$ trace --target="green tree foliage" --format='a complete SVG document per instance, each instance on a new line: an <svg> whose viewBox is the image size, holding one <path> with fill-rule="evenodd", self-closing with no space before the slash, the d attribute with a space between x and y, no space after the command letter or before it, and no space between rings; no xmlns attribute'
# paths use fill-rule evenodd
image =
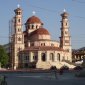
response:
<svg viewBox="0 0 85 85"><path fill-rule="evenodd" d="M8 63L9 58L4 48L2 48L4 47L0 45L0 59L1 67L6 67L6 66Z"/></svg>

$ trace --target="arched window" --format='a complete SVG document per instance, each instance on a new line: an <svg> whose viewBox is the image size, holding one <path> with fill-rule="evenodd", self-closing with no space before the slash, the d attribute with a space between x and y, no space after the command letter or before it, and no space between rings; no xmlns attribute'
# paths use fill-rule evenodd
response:
<svg viewBox="0 0 85 85"><path fill-rule="evenodd" d="M45 46L45 43L41 43L41 46Z"/></svg>
<svg viewBox="0 0 85 85"><path fill-rule="evenodd" d="M36 61L38 60L38 57L37 56L33 56L33 60Z"/></svg>
<svg viewBox="0 0 85 85"><path fill-rule="evenodd" d="M58 53L57 56L57 60L60 61L60 53Z"/></svg>
<svg viewBox="0 0 85 85"><path fill-rule="evenodd" d="M65 34L68 34L67 30L66 32L65 30Z"/></svg>
<svg viewBox="0 0 85 85"><path fill-rule="evenodd" d="M30 27L30 25L27 25L27 29L31 28Z"/></svg>
<svg viewBox="0 0 85 85"><path fill-rule="evenodd" d="M22 20L18 19L18 23L19 22Z"/></svg>
<svg viewBox="0 0 85 85"><path fill-rule="evenodd" d="M34 25L32 25L32 30L34 27Z"/></svg>
<svg viewBox="0 0 85 85"><path fill-rule="evenodd" d="M18 16L19 15L22 13L18 12Z"/></svg>
<svg viewBox="0 0 85 85"><path fill-rule="evenodd" d="M22 31L20 30L22 29L18 28L18 32Z"/></svg>
<svg viewBox="0 0 85 85"><path fill-rule="evenodd" d="M24 55L24 61L27 62L28 62L30 58L28 58L30 57L26 55L25 57Z"/></svg>
<svg viewBox="0 0 85 85"><path fill-rule="evenodd" d="M21 38L19 36L18 41L21 41Z"/></svg>
<svg viewBox="0 0 85 85"><path fill-rule="evenodd" d="M41 54L41 59L42 61L46 61L46 54L44 53Z"/></svg>
<svg viewBox="0 0 85 85"><path fill-rule="evenodd" d="M36 30L38 27L38 25L36 25Z"/></svg>
<svg viewBox="0 0 85 85"><path fill-rule="evenodd" d="M54 61L54 54L52 53L50 53L50 60Z"/></svg>
<svg viewBox="0 0 85 85"><path fill-rule="evenodd" d="M67 21L66 26L68 26L68 22Z"/></svg>

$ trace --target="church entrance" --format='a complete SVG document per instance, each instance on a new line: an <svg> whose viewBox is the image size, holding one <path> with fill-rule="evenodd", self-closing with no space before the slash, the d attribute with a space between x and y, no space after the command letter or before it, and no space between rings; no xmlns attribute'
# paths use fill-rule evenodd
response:
<svg viewBox="0 0 85 85"><path fill-rule="evenodd" d="M57 56L57 60L60 61L60 53L58 53Z"/></svg>
<svg viewBox="0 0 85 85"><path fill-rule="evenodd" d="M46 61L46 54L44 53L41 54L41 59L42 61Z"/></svg>

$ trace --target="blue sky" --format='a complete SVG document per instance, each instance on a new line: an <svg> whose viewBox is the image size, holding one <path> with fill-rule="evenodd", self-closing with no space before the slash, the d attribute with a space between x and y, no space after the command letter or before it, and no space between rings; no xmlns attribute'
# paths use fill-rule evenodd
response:
<svg viewBox="0 0 85 85"><path fill-rule="evenodd" d="M63 9L67 9L66 10L69 14L70 30L72 46L72 48L76 48L74 49L80 48L84 46L85 46L85 10L84 12L85 4L85 0L0 0L0 44L5 44L9 42L9 38L8 40L9 34L8 36L9 32L9 21L14 15L14 9L16 9L18 4L20 4L20 5L23 10L23 25L29 17L32 16L32 12L34 11L36 12L36 16L37 16L41 19L44 24L44 28L45 28L49 31L51 35L53 40L57 40L59 41L60 34L60 30L61 24L60 26L61 17L60 15L63 11Z"/></svg>

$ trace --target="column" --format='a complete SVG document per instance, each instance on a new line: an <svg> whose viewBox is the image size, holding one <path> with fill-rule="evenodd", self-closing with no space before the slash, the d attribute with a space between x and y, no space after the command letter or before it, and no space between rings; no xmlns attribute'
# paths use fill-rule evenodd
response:
<svg viewBox="0 0 85 85"><path fill-rule="evenodd" d="M46 54L46 60L48 63L49 59L49 51L47 51Z"/></svg>
<svg viewBox="0 0 85 85"><path fill-rule="evenodd" d="M33 55L34 57L33 52L30 52L29 58L30 56L29 62L33 62Z"/></svg>
<svg viewBox="0 0 85 85"><path fill-rule="evenodd" d="M57 55L55 50L54 55L54 61L57 61Z"/></svg>
<svg viewBox="0 0 85 85"><path fill-rule="evenodd" d="M38 51L38 62L39 62L43 61L41 59L41 51Z"/></svg>

